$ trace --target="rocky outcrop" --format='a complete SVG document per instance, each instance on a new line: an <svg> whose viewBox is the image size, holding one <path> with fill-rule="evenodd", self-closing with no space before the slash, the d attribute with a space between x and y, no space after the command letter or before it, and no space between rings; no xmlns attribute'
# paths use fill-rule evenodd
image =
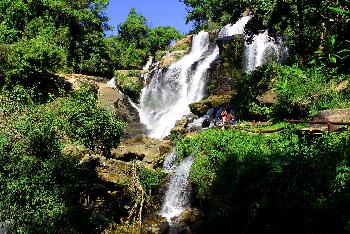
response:
<svg viewBox="0 0 350 234"><path fill-rule="evenodd" d="M324 110L315 115L315 120L327 121L338 122L350 122L350 108L346 108L348 109L340 109Z"/></svg>
<svg viewBox="0 0 350 234"><path fill-rule="evenodd" d="M175 233L181 233L188 234L197 233L201 233L205 232L204 227L205 222L204 215L201 211L193 208L189 208L185 210L177 217L173 218L175 220L171 220L177 224L175 226L171 228L171 231L175 231Z"/></svg>
<svg viewBox="0 0 350 234"><path fill-rule="evenodd" d="M225 94L219 95L214 95L204 100L190 104L190 109L194 115L202 116L207 113L207 112L210 108L215 107L213 108L229 106L232 100L235 95L235 92L232 91Z"/></svg>
<svg viewBox="0 0 350 234"><path fill-rule="evenodd" d="M149 234L163 234L168 233L170 226L166 218L158 214L155 214L143 220L142 227L142 232L140 233Z"/></svg>
<svg viewBox="0 0 350 234"><path fill-rule="evenodd" d="M176 41L171 47L169 52L165 52L167 53L160 59L159 64L159 68L162 68L167 67L179 60L181 58L188 53L191 47L192 41L192 35L189 35L180 40Z"/></svg>
<svg viewBox="0 0 350 234"><path fill-rule="evenodd" d="M243 37L240 35L234 35L236 36L228 37L217 40L217 44L219 47L220 59L212 63L209 70L209 74L207 86L207 93L210 95L216 95L228 92L231 92L235 90L235 84L238 79L240 79L242 70L242 60L244 41Z"/></svg>
<svg viewBox="0 0 350 234"><path fill-rule="evenodd" d="M177 121L174 128L171 130L171 134L185 134L187 131L187 129L186 129L188 125L189 121L187 118L183 118L183 119Z"/></svg>
<svg viewBox="0 0 350 234"><path fill-rule="evenodd" d="M139 160L144 162L153 167L159 166L163 163L164 159L166 153L170 151L171 147L171 141L167 140L160 141L143 135L140 135L121 142L119 146L111 151L112 157L119 160L127 162L134 160Z"/></svg>
<svg viewBox="0 0 350 234"><path fill-rule="evenodd" d="M164 55L161 59L159 63L159 67L162 68L170 66L171 64L176 62L177 61L185 55L186 55L188 51L186 50L175 50L177 51L170 52Z"/></svg>

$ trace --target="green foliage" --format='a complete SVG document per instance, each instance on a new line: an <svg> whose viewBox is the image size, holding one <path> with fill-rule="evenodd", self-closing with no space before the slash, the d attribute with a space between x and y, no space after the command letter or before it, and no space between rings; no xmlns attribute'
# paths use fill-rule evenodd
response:
<svg viewBox="0 0 350 234"><path fill-rule="evenodd" d="M154 191L159 188L159 187L165 180L165 173L160 170L156 170L147 168L142 166L141 166L137 168L137 175L140 181L142 187L144 191L150 195L151 195L151 192Z"/></svg>
<svg viewBox="0 0 350 234"><path fill-rule="evenodd" d="M161 50L167 48L172 40L179 38L181 34L173 27L162 27L150 28L148 27L146 18L141 14L136 12L135 8L132 8L127 16L126 21L118 25L118 35L107 38L108 49L108 53L115 69L138 69L145 63L149 56L154 56L158 50Z"/></svg>
<svg viewBox="0 0 350 234"><path fill-rule="evenodd" d="M335 232L340 233L345 232L345 228L350 216L344 207L348 206L350 202L346 198L350 184L348 167L350 162L349 155L350 137L348 132L324 134L321 138L294 134L291 128L284 131L267 135L253 134L230 130L223 131L217 130L208 130L194 137L184 139L177 143L177 150L181 156L195 155L195 160L191 172L191 178L194 186L195 196L200 205L209 215L210 226L217 231L231 230L239 233L243 232L256 233L266 232L271 233L291 232L308 233L314 232L331 233Z"/></svg>
<svg viewBox="0 0 350 234"><path fill-rule="evenodd" d="M246 8L246 1L240 0L209 0L205 1L197 0L180 0L188 7L189 7L188 11L188 15L186 19L187 22L194 21L196 29L208 28L206 27L214 22L218 22L222 25L235 21L242 13Z"/></svg>
<svg viewBox="0 0 350 234"><path fill-rule="evenodd" d="M333 71L324 67L301 68L298 66L285 66L273 64L261 67L249 74L244 74L242 78L237 84L238 94L235 101L236 110L237 114L240 118L262 120L273 118L276 120L287 118L299 118L312 116L320 110L342 108L347 108L350 106L349 99L349 75L340 75ZM262 104L258 101L258 97L263 95L266 91L276 95L277 101L268 105Z"/></svg>
<svg viewBox="0 0 350 234"><path fill-rule="evenodd" d="M43 38L38 37L34 39L26 40L15 43L11 45L11 49L8 55L7 60L7 68L5 73L8 84L15 83L19 82L20 83L28 85L33 85L40 82L45 77L49 76L49 73L54 73L65 64L66 59L66 55L63 49L56 45L51 43Z"/></svg>
<svg viewBox="0 0 350 234"><path fill-rule="evenodd" d="M10 62L16 62L19 64L9 64L16 67L22 62L28 62L31 70L45 70L52 71L58 68L63 70L67 66L76 72L80 72L96 74L108 74L108 66L102 58L105 58L106 50L104 47L104 30L109 29L109 27L106 23L108 19L104 12L109 0L80 1L73 3L67 0L50 1L23 1L19 0L13 1L3 0L0 4L0 44L14 44L13 55ZM41 52L45 51L50 56L46 64L36 63L34 64L30 61L30 56L37 56L42 55L41 59L44 63L47 55L43 54L37 54L37 50ZM25 79L28 74L23 74L23 71L11 72L9 74L19 76L23 75ZM51 58L52 53L60 53L54 64ZM27 69L26 65L22 65L18 70ZM14 58L18 54L23 58ZM32 57L34 61L39 59L36 57ZM23 55L29 56L28 61ZM22 77L18 77L15 79L22 79ZM34 51L34 55L29 54ZM47 64L52 64L47 68ZM9 79L14 78L10 75ZM22 48L24 52L21 53Z"/></svg>
<svg viewBox="0 0 350 234"><path fill-rule="evenodd" d="M56 119L52 120L57 122L62 135L66 135L70 138L80 142L88 148L95 152L102 152L105 156L109 156L111 148L116 146L122 133L122 130L125 125L121 122L113 115L103 108L97 105L97 96L91 88L87 87L88 88L82 88L69 97L60 99L53 103L54 107L52 114Z"/></svg>
<svg viewBox="0 0 350 234"><path fill-rule="evenodd" d="M116 80L119 85L123 91L124 92L134 101L138 103L141 94L142 86L139 76L139 74L135 74L131 72L126 73L122 71L116 71L115 74Z"/></svg>
<svg viewBox="0 0 350 234"><path fill-rule="evenodd" d="M101 186L95 171L94 166L87 163L81 163L75 155L67 155L63 149L63 143L81 143L96 153L103 152L107 157L110 150L119 140L124 124L119 121L105 110L96 105L96 95L91 88L83 88L70 96L54 100L48 103L36 104L34 92L21 86L16 86L11 90L5 90L1 93L0 101L0 221L10 220L10 230L22 233L80 233L89 231L98 232L113 218L113 214L100 203L98 209L84 206L84 201L94 190L94 186ZM104 196L100 191L100 196Z"/></svg>
<svg viewBox="0 0 350 234"><path fill-rule="evenodd" d="M167 48L172 40L179 39L180 39L182 35L174 28L172 27L157 27L155 28L151 28L149 31L147 39L148 49L149 47L150 52L153 56L159 50L163 50Z"/></svg>

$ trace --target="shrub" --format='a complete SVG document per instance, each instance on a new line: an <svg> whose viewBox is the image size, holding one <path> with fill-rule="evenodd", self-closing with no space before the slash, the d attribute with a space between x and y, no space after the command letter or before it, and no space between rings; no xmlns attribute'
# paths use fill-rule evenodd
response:
<svg viewBox="0 0 350 234"><path fill-rule="evenodd" d="M92 230L97 232L112 219L116 212L104 207L114 205L115 199L108 195L108 205L100 204L98 208L84 206L84 199L92 193L94 188L101 183L98 179L93 163L83 163L74 155L67 155L62 149L64 143L81 143L96 153L102 152L108 157L111 148L118 143L124 125L108 112L96 105L96 94L90 87L84 87L67 97L59 98L47 103L37 104L33 99L33 92L20 86L15 86L11 91L5 90L0 97L0 186L0 221L9 221L11 230L21 233L84 233ZM100 196L105 196L99 189Z"/></svg>
<svg viewBox="0 0 350 234"><path fill-rule="evenodd" d="M121 71L120 72L116 71L115 73L116 79L117 77L117 82L125 93L126 94L130 97L133 101L138 102L141 94L142 89L142 85L137 73L136 75L134 72L130 71L126 73Z"/></svg>
<svg viewBox="0 0 350 234"><path fill-rule="evenodd" d="M23 85L33 86L39 83L44 79L48 77L50 73L56 72L59 68L63 67L66 61L66 55L64 50L58 46L49 42L42 38L38 37L38 38L27 40L21 41L12 45L8 56L6 74L7 83L11 84L19 82Z"/></svg>
<svg viewBox="0 0 350 234"><path fill-rule="evenodd" d="M181 156L195 155L195 160L191 171L191 175L197 203L208 214L210 226L215 230L231 230L239 233L243 232L256 233L264 232L273 233L289 232L310 233L323 233L344 232L347 224L350 220L349 214L343 207L349 205L346 197L350 187L350 177L349 170L350 162L349 155L350 137L348 132L325 134L319 137L312 137L305 135L295 135L292 128L281 132L265 135L246 133L233 130L222 131L218 130L208 130L192 138L186 138L177 143L177 150Z"/></svg>

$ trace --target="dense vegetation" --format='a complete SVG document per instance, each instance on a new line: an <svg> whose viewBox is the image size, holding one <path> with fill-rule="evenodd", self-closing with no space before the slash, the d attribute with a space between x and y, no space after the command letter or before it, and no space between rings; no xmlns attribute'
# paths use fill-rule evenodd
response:
<svg viewBox="0 0 350 234"><path fill-rule="evenodd" d="M120 70L139 69L150 56L160 56L172 40L182 37L173 27L151 27L143 15L132 8L125 21L119 25L117 35L106 37L105 32L110 29L105 11L109 0L34 0L1 0L0 6L0 223L7 221L11 229L21 233L77 233L100 232L122 217L137 220L143 209L144 196L148 199L165 179L162 172L133 164L133 170L123 184L102 182L96 171L99 156L109 157L111 149L118 144L125 126L115 115L98 105L96 91L93 87L81 87L79 91L66 92L56 73L79 73L106 76L115 75L122 90L137 101L142 85L133 71L114 72ZM196 155L191 175L194 188L196 205L204 210L208 217L209 231L230 230L240 233L344 233L350 230L349 202L350 182L350 140L348 131L314 136L298 133L294 129L288 128L282 132L269 134L254 134L236 130L223 131L209 130L191 138L181 139L176 146L181 157ZM187 20L196 22L194 30L218 28L227 23L234 23L244 11L253 15L246 29L247 36L267 29L271 36L279 36L289 49L290 57L286 64L272 64L264 66L249 74L243 74L236 84L238 94L233 104L239 119L272 120L277 122L285 118L310 118L317 112L325 109L350 107L349 70L350 43L347 30L350 25L349 0L330 1L290 0L181 0L190 8ZM263 105L258 98L266 92L274 93L278 101ZM127 191L129 181L138 185ZM85 153L96 160L84 161Z"/></svg>
<svg viewBox="0 0 350 234"><path fill-rule="evenodd" d="M344 233L349 231L350 218L348 210L350 200L347 198L350 189L349 156L350 137L348 132L327 134L317 137L294 133L293 129L286 129L285 131L268 135L247 133L233 130L222 131L218 130L208 130L193 138L187 138L177 143L177 150L182 158L191 155L196 155L195 161L192 167L191 175L198 205L209 215L209 225L212 229L209 233L227 230L237 233Z"/></svg>
<svg viewBox="0 0 350 234"><path fill-rule="evenodd" d="M242 130L207 130L194 137L183 139L177 143L177 150L181 157L195 155L195 161L192 167L191 176L194 187L196 205L203 209L208 215L209 233L229 230L233 233L348 233L350 224L349 210L350 172L349 145L350 141L348 129L343 132L316 135L301 133L289 127L280 132L266 134L246 132ZM242 74L236 82L237 95L232 104L239 120L258 120L279 122L284 119L311 119L320 110L350 107L349 71L350 41L346 29L350 28L350 4L349 0L333 1L322 1L228 0L203 1L195 0L182 0L189 8L188 21L194 21L195 25L194 31L213 28L236 22L244 11L252 16L246 27L245 32L248 36L267 30L270 36L281 38L289 51L289 59L283 64L271 64L263 66L248 74Z"/></svg>
<svg viewBox="0 0 350 234"><path fill-rule="evenodd" d="M11 92L5 91L0 95L0 161L1 165L0 174L0 221L10 221L11 229L26 233L48 233L67 232L72 233L104 228L107 224L98 219L104 216L102 207L98 210L91 207L84 206L84 200L94 191L93 187L101 183L94 169L94 162L82 163L74 152L67 150L67 146L72 145L81 151L94 153L108 155L112 147L116 145L119 141L124 125L108 112L97 105L95 92L90 88L83 88L65 97L39 104L35 102L35 95L31 90L27 90L20 86L15 86Z"/></svg>
<svg viewBox="0 0 350 234"><path fill-rule="evenodd" d="M17 0L13 1L5 0L0 2L0 227L5 222L9 224L11 230L20 233L98 233L107 229L110 224L127 215L129 205L137 199L137 191L126 191L127 184L116 184L104 182L97 173L100 165L98 160L102 156L108 158L112 148L118 144L125 125L117 116L98 104L96 87L82 86L73 92L57 73L79 73L111 77L116 69L140 68L150 55L155 54L158 49L165 49L172 40L181 36L173 27L161 27L151 28L143 16L132 9L125 22L118 26L118 35L106 37L105 32L111 29L105 11L109 1L103 0L72 1L68 0L31 1ZM161 173L141 168L137 175L147 196L163 178ZM125 91L140 94L140 80L135 81L139 86L131 86L128 79L118 78ZM81 160L87 155L89 159Z"/></svg>
<svg viewBox="0 0 350 234"><path fill-rule="evenodd" d="M80 1L73 3L67 0L53 1L24 1L20 0L10 1L5 0L0 2L0 60L1 64L0 75L2 81L0 85L4 85L3 78L10 85L19 82L27 86L36 86L48 79L55 80L54 73L61 71L97 75L112 76L115 69L122 69L137 68L142 66L150 55L154 55L157 50L166 48L171 41L181 36L174 27L162 27L150 28L145 17L131 9L126 21L118 26L118 32L116 36L105 37L105 31L110 29L105 11L108 4L108 0Z"/></svg>

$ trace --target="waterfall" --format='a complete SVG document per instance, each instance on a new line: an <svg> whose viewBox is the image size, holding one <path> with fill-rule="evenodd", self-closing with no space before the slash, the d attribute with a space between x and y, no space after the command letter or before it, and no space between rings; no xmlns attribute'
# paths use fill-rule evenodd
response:
<svg viewBox="0 0 350 234"><path fill-rule="evenodd" d="M170 65L168 69L161 69L156 72L147 86L142 90L140 112L140 120L149 128L149 136L160 139L169 134L171 129L175 126L175 122L190 112L188 104L199 101L205 97L206 75L211 63L219 57L219 49L216 44L212 49L209 42L209 32L201 32L194 36L190 53L175 63ZM219 38L243 33L245 25L251 17L247 16L241 19L235 24L225 26L219 33Z"/></svg>
<svg viewBox="0 0 350 234"><path fill-rule="evenodd" d="M218 35L218 38L222 38L239 34L244 34L244 30L245 26L251 18L251 16L245 16L240 19L234 24L228 24L221 29Z"/></svg>
<svg viewBox="0 0 350 234"><path fill-rule="evenodd" d="M167 68L159 69L155 71L152 77L146 76L147 84L143 89L141 94L139 112L141 122L147 126L148 131L148 135L154 138L161 139L170 133L171 129L175 126L176 121L191 113L187 105L202 100L205 96L207 73L211 63L219 57L219 49L217 45L212 46L209 41L209 32L201 32L193 36L192 45L190 52L178 61L172 64ZM284 53L283 43L278 43L273 39L268 36L267 31L258 35L254 36L252 43L245 43L244 49L243 72L249 72L260 66L273 60L279 60ZM244 30L245 26L252 16L244 16L234 24L227 25L220 30L217 38L222 38L239 34L244 34Z"/></svg>
<svg viewBox="0 0 350 234"><path fill-rule="evenodd" d="M249 72L253 71L257 67L268 63L274 61L279 61L286 57L288 52L284 46L282 40L277 41L272 38L268 36L268 32L266 31L257 35L255 34L251 43L245 42L244 62L243 67L244 72Z"/></svg>
<svg viewBox="0 0 350 234"><path fill-rule="evenodd" d="M160 213L164 218L165 216L171 225L171 218L178 216L181 212L190 207L190 201L191 185L189 179L190 172L192 164L194 160L194 156L189 156L180 163L179 166L169 165L169 163L165 164L168 167L164 169L173 168L173 173L168 184L166 193L164 199L163 205ZM174 162L174 153L172 153L167 156L168 160Z"/></svg>
<svg viewBox="0 0 350 234"><path fill-rule="evenodd" d="M143 89L141 97L140 114L141 121L149 128L149 136L160 139L169 134L176 121L185 115L190 113L189 104L200 100L204 95L204 74L213 60L217 58L218 52L215 50L210 53L209 42L209 32L201 32L194 36L190 53L186 55L167 69L157 71L147 86ZM210 56L203 56L209 52Z"/></svg>

